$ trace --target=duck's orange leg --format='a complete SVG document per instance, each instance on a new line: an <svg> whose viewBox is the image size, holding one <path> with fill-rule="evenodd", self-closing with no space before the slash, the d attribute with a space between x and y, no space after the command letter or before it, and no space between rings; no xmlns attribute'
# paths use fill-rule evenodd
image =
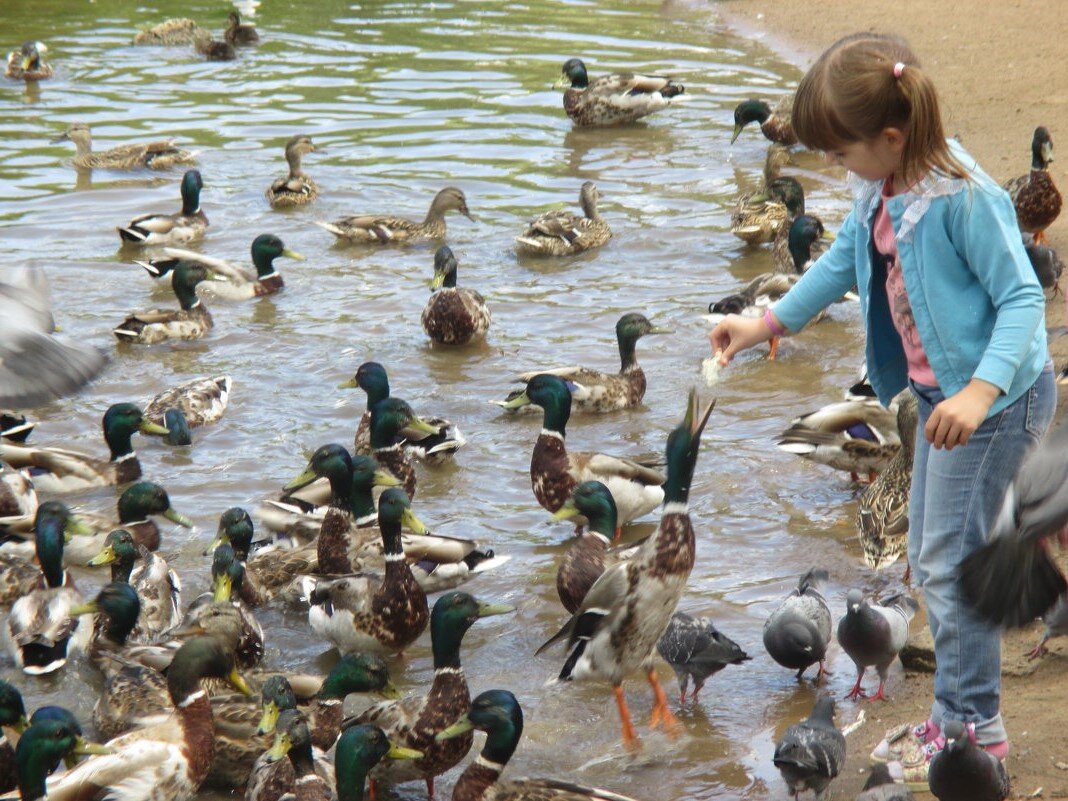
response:
<svg viewBox="0 0 1068 801"><path fill-rule="evenodd" d="M768 356L768 360L775 360L777 352L779 341L779 337L773 336L770 340L770 348Z"/></svg>
<svg viewBox="0 0 1068 801"><path fill-rule="evenodd" d="M633 752L639 750L641 746L633 726L629 711L621 685L614 685L613 690L619 712L621 721L623 742L626 749Z"/></svg>
<svg viewBox="0 0 1068 801"><path fill-rule="evenodd" d="M377 793L376 780L372 778L369 778L368 781L369 797L370 801L377 801Z"/></svg>
<svg viewBox="0 0 1068 801"><path fill-rule="evenodd" d="M662 725L670 736L675 737L681 732L682 727L679 721L669 708L666 694L663 689L654 670L650 669L647 673L647 678L652 688L654 696L654 703L651 716L650 727L654 729Z"/></svg>
<svg viewBox="0 0 1068 801"><path fill-rule="evenodd" d="M1049 240L1045 237L1044 228L1043 230L1037 231L1033 234L1033 241L1035 245L1047 245Z"/></svg>

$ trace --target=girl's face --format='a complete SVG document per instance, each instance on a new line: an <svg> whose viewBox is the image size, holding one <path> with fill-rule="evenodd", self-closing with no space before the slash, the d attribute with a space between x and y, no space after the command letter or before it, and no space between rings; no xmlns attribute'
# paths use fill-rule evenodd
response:
<svg viewBox="0 0 1068 801"><path fill-rule="evenodd" d="M902 134L895 129L887 129L871 140L862 140L843 145L832 151L825 152L825 159L831 164L842 166L865 180L874 181L882 181L896 174L900 166L904 140Z"/></svg>

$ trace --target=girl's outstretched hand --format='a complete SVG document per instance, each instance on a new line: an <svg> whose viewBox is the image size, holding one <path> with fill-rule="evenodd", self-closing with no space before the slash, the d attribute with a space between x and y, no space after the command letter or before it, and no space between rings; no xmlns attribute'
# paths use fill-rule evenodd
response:
<svg viewBox="0 0 1068 801"><path fill-rule="evenodd" d="M996 386L980 379L972 379L960 392L940 402L934 407L925 427L924 434L928 442L938 449L951 450L958 445L966 445L972 433L983 423L990 408L1000 391Z"/></svg>
<svg viewBox="0 0 1068 801"><path fill-rule="evenodd" d="M733 315L728 315L713 328L709 335L713 352L718 355L721 365L726 366L733 358L739 352L771 339L772 332L762 318L752 318Z"/></svg>

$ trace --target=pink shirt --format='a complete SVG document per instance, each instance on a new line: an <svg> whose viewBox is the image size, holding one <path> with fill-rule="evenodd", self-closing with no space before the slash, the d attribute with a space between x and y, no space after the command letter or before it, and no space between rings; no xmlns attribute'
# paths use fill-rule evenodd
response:
<svg viewBox="0 0 1068 801"><path fill-rule="evenodd" d="M891 218L886 208L886 200L892 197L892 176L884 184L879 205L873 222L873 238L876 251L887 260L886 292L893 323L900 336L907 361L907 376L917 383L937 387L937 382L919 337L900 267L895 235Z"/></svg>

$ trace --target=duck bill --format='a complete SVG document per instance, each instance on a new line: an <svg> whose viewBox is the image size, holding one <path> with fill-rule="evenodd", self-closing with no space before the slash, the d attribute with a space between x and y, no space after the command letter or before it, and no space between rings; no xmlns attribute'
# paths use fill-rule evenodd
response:
<svg viewBox="0 0 1068 801"><path fill-rule="evenodd" d="M444 273L435 273L429 284L429 288L432 290L436 290L441 288L444 285L445 277Z"/></svg>
<svg viewBox="0 0 1068 801"><path fill-rule="evenodd" d="M61 134L51 139L50 138L50 143L55 144L65 141L69 139L68 133L65 132Z"/></svg>
<svg viewBox="0 0 1068 801"><path fill-rule="evenodd" d="M502 403L502 408L509 409L518 409L531 404L532 402L525 391L511 399Z"/></svg>
<svg viewBox="0 0 1068 801"><path fill-rule="evenodd" d="M278 762L285 758L291 748L291 741L288 735L282 735L275 738L274 742L271 747L265 754L265 758L268 763Z"/></svg>
<svg viewBox="0 0 1068 801"><path fill-rule="evenodd" d="M89 602L70 607L67 613L69 617L74 617L89 614L96 614L99 610L99 604L94 600Z"/></svg>
<svg viewBox="0 0 1068 801"><path fill-rule="evenodd" d="M437 734L434 739L441 741L455 738L472 731L474 727L466 715L453 724Z"/></svg>
<svg viewBox="0 0 1068 801"><path fill-rule="evenodd" d="M734 143L742 131L743 130L743 126L737 123L734 127L730 142L732 144Z"/></svg>
<svg viewBox="0 0 1068 801"><path fill-rule="evenodd" d="M298 261L302 261L306 260L306 257L299 253L288 248L284 248L281 253L281 255Z"/></svg>
<svg viewBox="0 0 1068 801"><path fill-rule="evenodd" d="M836 235L832 232L828 230L823 230L825 231L821 234L821 238L828 241L835 241Z"/></svg>
<svg viewBox="0 0 1068 801"><path fill-rule="evenodd" d="M86 563L89 566L105 566L111 564L116 561L117 557L112 546L108 545L99 553Z"/></svg>
<svg viewBox="0 0 1068 801"><path fill-rule="evenodd" d="M571 81L566 75L562 75L552 84L552 88L558 90L571 88Z"/></svg>
<svg viewBox="0 0 1068 801"><path fill-rule="evenodd" d="M388 471L379 469L375 471L373 479L373 486L388 487L400 486L402 482L398 478Z"/></svg>
<svg viewBox="0 0 1068 801"><path fill-rule="evenodd" d="M317 480L319 476L309 466L294 479L284 486L284 491L289 492L300 489L308 485Z"/></svg>
<svg viewBox="0 0 1068 801"><path fill-rule="evenodd" d="M243 676L238 672L236 667L233 667L227 676L227 682L235 689L244 695L249 696L253 695L253 691Z"/></svg>
<svg viewBox="0 0 1068 801"><path fill-rule="evenodd" d="M479 601L477 607L478 618L482 618L506 614L516 611L516 607L508 604L494 603L483 602Z"/></svg>
<svg viewBox="0 0 1068 801"><path fill-rule="evenodd" d="M192 528L193 524L191 520L175 510L169 507L166 511L163 512L163 516L176 524L186 528Z"/></svg>
<svg viewBox="0 0 1068 801"><path fill-rule="evenodd" d="M203 553L204 556L208 556L214 553L217 548L230 542L228 538L225 534L219 533L216 537L208 546Z"/></svg>
<svg viewBox="0 0 1068 801"><path fill-rule="evenodd" d="M350 379L337 385L337 389L356 389L360 387L355 377Z"/></svg>
<svg viewBox="0 0 1068 801"><path fill-rule="evenodd" d="M464 208L459 211L467 218L472 222L478 223L477 222L476 218L465 208Z"/></svg>
<svg viewBox="0 0 1068 801"><path fill-rule="evenodd" d="M390 679L386 683L377 693L388 700L396 700L401 697L400 692Z"/></svg>
<svg viewBox="0 0 1068 801"><path fill-rule="evenodd" d="M274 731L280 714L280 710L277 704L273 701L269 701L263 705L263 710L260 722L256 733L261 735L270 733Z"/></svg>
<svg viewBox="0 0 1068 801"><path fill-rule="evenodd" d="M88 536L95 533L93 528L81 519L72 515L68 517L64 527L64 533L67 537L80 536Z"/></svg>
<svg viewBox="0 0 1068 801"><path fill-rule="evenodd" d="M223 602L230 601L232 596L232 579L228 574L224 574L216 578L213 589L213 600L216 602Z"/></svg>
<svg viewBox="0 0 1068 801"><path fill-rule="evenodd" d="M139 426L140 433L162 436L166 435L171 432L165 427L143 419Z"/></svg>
<svg viewBox="0 0 1068 801"><path fill-rule="evenodd" d="M93 755L104 755L116 753L116 749L105 745L85 740L81 737L77 737L72 753L76 755L82 755L86 756Z"/></svg>
<svg viewBox="0 0 1068 801"><path fill-rule="evenodd" d="M23 56L21 64L24 71L29 69L33 62L33 60L31 57L27 57Z"/></svg>
<svg viewBox="0 0 1068 801"><path fill-rule="evenodd" d="M1048 163L1054 161L1052 142L1046 142L1042 143L1040 150L1043 160Z"/></svg>
<svg viewBox="0 0 1068 801"><path fill-rule="evenodd" d="M408 425L408 427L427 434L435 434L439 433L439 428L430 424L418 417L414 417Z"/></svg>
<svg viewBox="0 0 1068 801"><path fill-rule="evenodd" d="M388 758L398 760L410 760L419 759L424 756L423 752L418 750L397 745L391 742L389 750L386 755Z"/></svg>
<svg viewBox="0 0 1068 801"><path fill-rule="evenodd" d="M673 334L675 330L661 327L653 327L647 331L647 334Z"/></svg>
<svg viewBox="0 0 1068 801"><path fill-rule="evenodd" d="M413 533L419 535L425 534L427 530L426 526L423 524L410 508L406 508L403 512L401 518L401 522L403 526Z"/></svg>
<svg viewBox="0 0 1068 801"><path fill-rule="evenodd" d="M581 513L573 501L569 499L551 516L551 521L558 522L572 518L579 515Z"/></svg>

